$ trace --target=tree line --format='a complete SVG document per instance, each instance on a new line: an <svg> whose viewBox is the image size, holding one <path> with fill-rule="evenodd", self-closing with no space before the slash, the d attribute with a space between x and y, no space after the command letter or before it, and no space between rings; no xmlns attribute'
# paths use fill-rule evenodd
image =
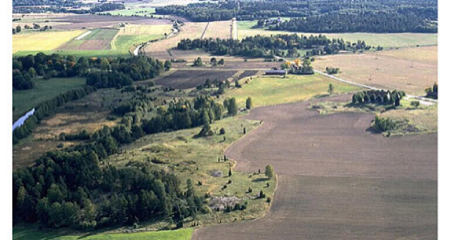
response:
<svg viewBox="0 0 450 240"><path fill-rule="evenodd" d="M400 100L406 95L404 91L399 91L395 90L391 91L390 90L386 91L382 90L372 90L368 91L363 91L353 94L352 99L352 103L355 104L365 104L369 103L382 104L392 104L395 106L399 106L400 104Z"/></svg>
<svg viewBox="0 0 450 240"><path fill-rule="evenodd" d="M335 54L342 50L348 50L352 51L360 49L368 49L371 47L366 45L364 41L359 41L355 43L346 42L342 39L329 39L325 36L320 34L316 36L312 35L308 37L304 35L290 34L266 36L259 36L261 35L247 37L241 40L223 39L215 39L211 38L207 39L182 39L177 45L177 49L186 50L202 49L214 55L227 55L248 57L255 58L272 58L275 56L299 56L298 50L303 49L309 49L307 56L326 54Z"/></svg>

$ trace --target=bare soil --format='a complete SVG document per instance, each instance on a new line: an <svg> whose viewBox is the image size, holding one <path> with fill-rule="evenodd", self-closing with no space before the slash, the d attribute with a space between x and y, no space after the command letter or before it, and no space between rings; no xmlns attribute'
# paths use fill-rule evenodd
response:
<svg viewBox="0 0 450 240"><path fill-rule="evenodd" d="M237 71L227 70L229 71L211 70L179 70L169 75L155 81L156 83L165 87L172 87L178 89L185 89L194 88L201 84L205 83L206 79L210 79L212 82L215 78L220 81L224 81L229 78L233 76Z"/></svg>
<svg viewBox="0 0 450 240"><path fill-rule="evenodd" d="M227 224L197 229L194 233L193 239L388 239L437 239L437 134L430 134L388 138L367 132L374 115L365 113L340 113L328 115L319 115L315 110L307 110L308 102L302 102L253 109L245 118L264 121L263 125L232 145L226 152L226 156L237 161L236 170L254 172L269 164L273 165L279 181L272 205L265 217L257 220L234 224Z"/></svg>

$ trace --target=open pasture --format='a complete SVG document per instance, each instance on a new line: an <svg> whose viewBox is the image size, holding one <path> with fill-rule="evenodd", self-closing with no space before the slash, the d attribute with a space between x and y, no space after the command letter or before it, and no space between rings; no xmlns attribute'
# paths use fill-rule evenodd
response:
<svg viewBox="0 0 450 240"><path fill-rule="evenodd" d="M340 68L340 72L335 76L351 81L385 89L395 89L402 90L409 94L416 95L425 95L424 89L431 86L437 82L437 47L421 47L417 48L403 49L362 54L353 54L326 56L318 57L313 63L314 68L324 72L326 67Z"/></svg>
<svg viewBox="0 0 450 240"><path fill-rule="evenodd" d="M167 59L178 58L172 55L167 51L177 46L178 42L183 39L189 38L191 39L200 38L207 24L203 22L199 23L187 22L181 27L181 31L177 34L173 36L163 40L148 44L144 49L147 55L160 59Z"/></svg>
<svg viewBox="0 0 450 240"><path fill-rule="evenodd" d="M310 239L437 239L437 134L431 134L388 138L365 131L375 115L366 113L342 113L322 115L312 110L307 110L308 102L301 102L253 109L245 119L262 120L264 124L228 148L224 154L237 161L236 170L246 171L272 164L279 177L278 187L268 213L262 219L236 224L227 224L197 229L192 239L294 239L300 236Z"/></svg>
<svg viewBox="0 0 450 240"><path fill-rule="evenodd" d="M335 93L340 93L358 90L359 88L348 84L337 82L320 75L314 74L316 75L288 75L284 78L280 76L259 76L250 80L248 84L241 82L242 88L238 88L228 92L226 95L230 97L235 97L239 107L244 107L247 98L251 97L255 107L261 106L274 105L285 103L307 100L316 96L328 94L327 90L330 83L333 84Z"/></svg>
<svg viewBox="0 0 450 240"><path fill-rule="evenodd" d="M224 71L216 70L218 71L212 70L178 70L171 74L155 81L156 83L165 87L172 87L178 89L185 89L194 88L201 84L205 83L206 79L210 79L212 81L216 79L220 81L224 81L232 76L238 72L231 70Z"/></svg>
<svg viewBox="0 0 450 240"><path fill-rule="evenodd" d="M80 35L87 30L75 30L73 31L53 31L37 32L33 32L18 34L13 35L13 43L12 50L13 54L18 52L25 51L49 51L54 50L64 44Z"/></svg>
<svg viewBox="0 0 450 240"><path fill-rule="evenodd" d="M119 30L117 29L109 29L106 28L102 29L98 29L90 30L90 33L86 35L81 35L69 42L58 48L58 50L107 50L111 49L111 43L115 37Z"/></svg>
<svg viewBox="0 0 450 240"><path fill-rule="evenodd" d="M208 26L202 38L204 39L213 38L213 39L217 38L226 39L230 39L231 37L231 27L232 22L230 21L212 21L214 22L209 22Z"/></svg>

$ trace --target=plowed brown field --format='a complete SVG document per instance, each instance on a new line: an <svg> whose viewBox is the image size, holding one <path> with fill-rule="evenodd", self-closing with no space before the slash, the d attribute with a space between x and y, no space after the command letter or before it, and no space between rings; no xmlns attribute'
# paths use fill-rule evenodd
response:
<svg viewBox="0 0 450 240"><path fill-rule="evenodd" d="M272 205L265 217L252 221L201 228L195 231L192 239L386 239L437 239L437 135L433 134L388 138L365 131L370 125L373 115L364 113L342 113L330 115L320 115L312 110L307 110L308 102L295 103L254 109L246 118L265 121L262 126L234 144L226 151L226 155L237 160L236 170L253 172L257 169L263 169L268 164L272 164L279 177L278 188L275 194Z"/></svg>

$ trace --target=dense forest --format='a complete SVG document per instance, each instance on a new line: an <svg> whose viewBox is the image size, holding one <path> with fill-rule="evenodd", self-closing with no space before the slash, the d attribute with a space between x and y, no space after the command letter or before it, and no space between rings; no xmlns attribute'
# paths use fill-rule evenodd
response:
<svg viewBox="0 0 450 240"><path fill-rule="evenodd" d="M62 56L57 54L47 55L43 53L18 57L13 57L13 86L14 90L25 90L33 87L32 79L40 76L46 79L57 77L71 77L78 76L87 77L87 85L95 86L98 88L131 85L133 81L138 81L153 78L157 76L162 72L170 69L171 65L170 61L163 62L145 56L141 56L126 58L99 58L93 57L91 58L81 57L77 59L73 56Z"/></svg>
<svg viewBox="0 0 450 240"><path fill-rule="evenodd" d="M328 54L335 54L342 50L352 51L370 49L371 47L366 45L364 41L359 41L355 43L346 42L342 39L329 39L325 36L321 35L314 36L312 35L308 37L303 35L300 36L296 34L286 35L274 35L267 37L258 35L253 37L247 37L241 40L221 39L183 39L177 44L177 49L183 50L202 49L214 55L225 55L240 56L254 58L272 58L275 56L286 56L299 57L298 50L303 49L310 50L305 54L308 56Z"/></svg>
<svg viewBox="0 0 450 240"><path fill-rule="evenodd" d="M102 161L110 155L116 153L121 145L130 143L148 134L171 130L182 129L203 125L207 126L214 121L220 119L224 116L224 108L222 104L215 102L213 98L206 96L198 96L193 101L185 100L170 103L168 108L162 106L157 109L157 115L149 120L138 121L134 118L127 124L123 122L116 127L110 128L106 126L93 133L82 132L76 136L60 134L60 140L79 138L84 140L84 144L58 151L52 151L39 158L33 166L13 171L13 189L14 223L27 222L33 223L37 222L45 226L54 228L65 227L87 230L104 227L137 224L142 221L161 217L175 222L178 227L182 226L183 219L208 210L204 206L204 199L196 194L192 182L188 180L185 191L177 176L154 168L142 165L135 167L116 168L111 166L101 167ZM139 99L144 102L135 101L134 112L127 112L124 117L132 115L136 116L139 111L148 111L153 110L142 106L150 103L152 99ZM229 109L236 105L227 103ZM229 112L232 116L236 112Z"/></svg>
<svg viewBox="0 0 450 240"><path fill-rule="evenodd" d="M413 14L406 14L379 12L367 12L369 13L353 14L329 14L309 17L307 18L296 18L270 26L269 27L270 30L283 30L299 32L315 32L320 33L343 32L366 32L389 33L410 32L433 33L437 33L437 27L436 25L419 18Z"/></svg>
<svg viewBox="0 0 450 240"><path fill-rule="evenodd" d="M386 1L382 0L361 0L349 1L315 0L311 1L303 0L285 0L279 1L267 0L265 1L230 1L215 3L206 3L190 4L186 6L168 6L156 8L156 14L169 14L182 16L188 18L193 21L207 21L228 20L235 17L239 20L258 20L279 17L293 17L302 19L310 25L299 28L300 24L287 24L293 29L303 29L299 31L316 32L320 31L314 27L323 23L320 27L328 32L334 32L347 31L352 32L357 31L380 32L400 32L404 31L421 32L436 32L437 26L431 22L437 20L437 0L390 0ZM358 23L356 28L353 25L354 23ZM283 29L289 29L286 25Z"/></svg>

